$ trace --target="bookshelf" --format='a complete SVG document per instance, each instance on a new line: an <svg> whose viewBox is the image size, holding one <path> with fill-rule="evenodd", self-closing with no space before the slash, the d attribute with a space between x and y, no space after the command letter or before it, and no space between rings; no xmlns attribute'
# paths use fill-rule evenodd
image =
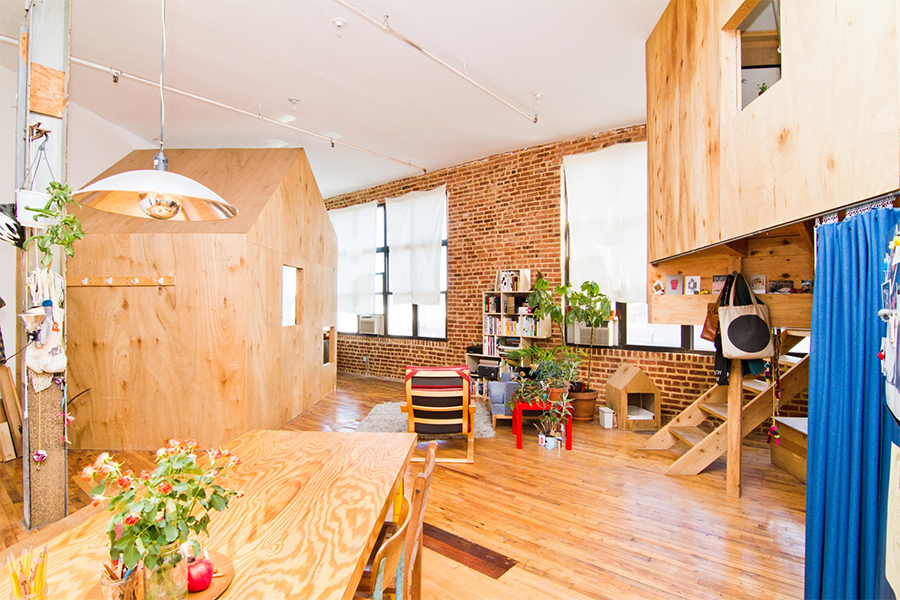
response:
<svg viewBox="0 0 900 600"><path fill-rule="evenodd" d="M538 321L531 313L527 303L527 297L531 290L531 274L529 269L503 269L498 272L495 282L495 289L482 294L481 314L482 324L482 353L467 353L466 358L472 378L472 394L478 396L486 396L486 378L478 374L478 366L497 367L499 373L512 370L513 366L506 361L506 355L510 351L531 346L535 340L549 338L551 334L551 321L548 317Z"/></svg>

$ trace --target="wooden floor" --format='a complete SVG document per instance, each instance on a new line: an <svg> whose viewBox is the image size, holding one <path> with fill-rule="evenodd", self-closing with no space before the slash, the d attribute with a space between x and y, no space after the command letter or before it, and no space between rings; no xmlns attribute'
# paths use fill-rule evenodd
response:
<svg viewBox="0 0 900 600"><path fill-rule="evenodd" d="M669 477L663 474L677 452L646 453L637 449L649 434L603 429L594 424L575 424L572 452L538 448L535 429L527 427L523 450L517 450L508 423L499 424L496 438L476 440L475 465L438 465L428 503L423 592L425 599L519 599L802 598L804 552L805 486L771 465L767 446L762 440L744 442L744 496L737 500L724 497L725 462L721 458L704 473L694 477ZM403 383L341 373L336 392L286 425L286 429L351 431L376 403L403 400ZM30 537L21 524L21 468L17 461L0 464L0 543L5 547ZM70 508L83 507L89 500L77 473L97 452L70 452ZM151 453L132 452L123 456L132 470L151 464ZM412 465L408 480L422 467Z"/></svg>

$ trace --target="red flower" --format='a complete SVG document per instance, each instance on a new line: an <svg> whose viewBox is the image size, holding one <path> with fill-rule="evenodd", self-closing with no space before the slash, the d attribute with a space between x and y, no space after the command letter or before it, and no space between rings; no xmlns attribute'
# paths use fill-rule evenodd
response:
<svg viewBox="0 0 900 600"><path fill-rule="evenodd" d="M117 480L117 484L121 490L126 490L131 488L133 480L131 476L132 471L128 471Z"/></svg>
<svg viewBox="0 0 900 600"><path fill-rule="evenodd" d="M170 483L166 481L162 481L157 487L157 491L161 494L166 495L172 492L172 487Z"/></svg>
<svg viewBox="0 0 900 600"><path fill-rule="evenodd" d="M146 470L142 470L142 471L139 477L140 480L145 482L152 478L153 473L150 471Z"/></svg>
<svg viewBox="0 0 900 600"><path fill-rule="evenodd" d="M182 445L182 441L175 438L170 438L167 443L170 448L174 448Z"/></svg>
<svg viewBox="0 0 900 600"><path fill-rule="evenodd" d="M92 506L99 506L106 498L102 495L96 495L91 498L92 502Z"/></svg>
<svg viewBox="0 0 900 600"><path fill-rule="evenodd" d="M160 511L156 517L156 522L162 522L165 517L165 513Z"/></svg>
<svg viewBox="0 0 900 600"><path fill-rule="evenodd" d="M105 477L115 470L116 466L115 463L104 463L100 466L98 471L101 477Z"/></svg>
<svg viewBox="0 0 900 600"><path fill-rule="evenodd" d="M140 515L136 513L130 513L124 520L125 525L131 526L137 523L140 519Z"/></svg>
<svg viewBox="0 0 900 600"><path fill-rule="evenodd" d="M187 448L192 449L197 447L198 446L198 442L196 440L192 439L185 439L183 443Z"/></svg>
<svg viewBox="0 0 900 600"><path fill-rule="evenodd" d="M95 473L95 469L91 466L88 466L83 469L81 476L82 480L86 482L93 479Z"/></svg>
<svg viewBox="0 0 900 600"><path fill-rule="evenodd" d="M98 469L104 464L110 460L110 456L108 452L103 452L96 458L93 464L94 469Z"/></svg>
<svg viewBox="0 0 900 600"><path fill-rule="evenodd" d="M156 455L157 459L161 458L167 454L167 449L165 448L161 448L156 451Z"/></svg>

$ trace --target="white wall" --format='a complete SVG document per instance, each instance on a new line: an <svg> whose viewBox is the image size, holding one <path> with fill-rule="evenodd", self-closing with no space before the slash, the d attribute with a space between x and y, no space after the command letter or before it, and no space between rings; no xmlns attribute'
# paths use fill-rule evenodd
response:
<svg viewBox="0 0 900 600"><path fill-rule="evenodd" d="M73 189L78 189L131 151L136 148L153 148L152 144L117 126L79 105L70 103L68 112L67 155L67 180ZM17 76L13 70L0 66L0 203L13 203L15 184L15 129ZM9 244L0 243L0 295L8 305L0 310L0 327L8 356L17 350L24 342L15 339L16 331L15 321L17 250ZM74 249L78 253L77 241Z"/></svg>

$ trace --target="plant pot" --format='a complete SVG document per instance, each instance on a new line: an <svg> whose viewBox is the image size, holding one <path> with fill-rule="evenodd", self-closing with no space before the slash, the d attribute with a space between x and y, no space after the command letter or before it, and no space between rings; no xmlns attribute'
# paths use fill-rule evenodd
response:
<svg viewBox="0 0 900 600"><path fill-rule="evenodd" d="M49 223L49 219L26 209L27 207L44 209L51 196L45 193L36 191L20 189L15 191L16 205L16 219L23 227L46 228Z"/></svg>
<svg viewBox="0 0 900 600"><path fill-rule="evenodd" d="M598 391L594 390L590 390L582 392L569 392L568 399L572 402L573 408L573 413L572 420L578 422L592 422L594 418L594 412L598 395Z"/></svg>
<svg viewBox="0 0 900 600"><path fill-rule="evenodd" d="M559 445L559 439L555 437L547 437L546 440L545 447L549 450L555 450Z"/></svg>
<svg viewBox="0 0 900 600"><path fill-rule="evenodd" d="M549 395L548 397L548 401L552 402L561 400L563 393L567 391L566 388L550 388L548 391Z"/></svg>

